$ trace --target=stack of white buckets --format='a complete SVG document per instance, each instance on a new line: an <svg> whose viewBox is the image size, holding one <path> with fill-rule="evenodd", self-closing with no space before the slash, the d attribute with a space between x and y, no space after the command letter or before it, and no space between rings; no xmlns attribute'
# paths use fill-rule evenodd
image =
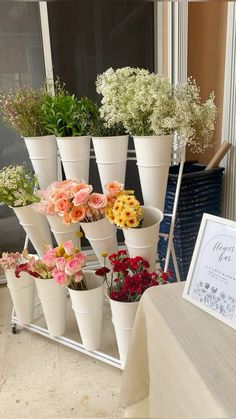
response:
<svg viewBox="0 0 236 419"><path fill-rule="evenodd" d="M159 226L163 216L163 211L173 140L173 136L148 136L146 137L134 137L134 142L138 168L144 203L143 209L144 213L144 221L142 229L131 229L124 230L125 241L130 257L141 256L148 260L151 266L150 270L155 270L157 244L159 233ZM43 137L24 138L34 170L38 177L40 188L44 189L51 183L58 180L58 166L57 147L58 147L65 174L66 179L85 180L88 184L89 178L90 144L90 137L62 137L47 136ZM119 136L115 137L92 137L95 154L103 192L105 184L114 180L124 184L125 180L128 145L128 136ZM124 303L111 301L112 319L115 328L119 352L122 366L124 366L138 303ZM46 218L36 213L28 206L26 211L16 208L15 212L40 257L43 251L43 246L45 242L51 243L50 234ZM79 228L78 223L68 226L63 225L61 218L55 215L47 217L52 231L58 244L72 239L75 245L79 244L78 232ZM92 239L91 226L87 223L83 223L85 234L90 240L91 244L101 263L101 251L107 250L109 254L118 250L117 244L105 249L98 236ZM66 293L64 287L58 287L58 298L66 302ZM18 320L23 324L32 322L33 314L30 310L25 318ZM32 279L25 276L23 282L28 281L29 291L28 297L33 295ZM63 325L56 330L48 330L51 335L62 335ZM42 301L47 301L45 296L35 280ZM8 286L14 288L9 277ZM13 299L15 309L17 304ZM100 319L100 328L103 323ZM96 244L101 247L96 249ZM89 231L86 235L86 227ZM127 185L129 189L131 185Z"/></svg>

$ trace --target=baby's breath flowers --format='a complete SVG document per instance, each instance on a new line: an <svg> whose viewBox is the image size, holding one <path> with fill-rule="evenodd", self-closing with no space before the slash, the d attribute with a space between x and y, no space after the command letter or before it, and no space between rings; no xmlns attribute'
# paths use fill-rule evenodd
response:
<svg viewBox="0 0 236 419"><path fill-rule="evenodd" d="M109 128L115 124L122 124L127 131L132 135L161 135L169 132L174 127L170 126L169 116L174 112L173 106L174 104L171 85L168 79L158 74L151 73L147 70L138 68L125 67L115 70L110 68L105 72L97 77L96 85L98 94L102 94L102 105L100 109L101 116ZM153 112L154 106L159 114L159 125L155 132L151 126L151 122L150 118Z"/></svg>
<svg viewBox="0 0 236 419"><path fill-rule="evenodd" d="M45 89L38 90L34 89L29 86L25 86L15 91L11 90L8 92L0 92L0 113L3 119L3 121L21 135L25 137L30 137L47 135L48 133L44 125L43 117L42 106L48 95Z"/></svg>
<svg viewBox="0 0 236 419"><path fill-rule="evenodd" d="M28 205L39 201L39 198L36 194L38 183L37 178L33 172L29 171L22 165L18 165L16 166L9 166L4 168L0 170L0 205L6 204L11 207L19 207Z"/></svg>
<svg viewBox="0 0 236 419"><path fill-rule="evenodd" d="M203 152L205 148L212 145L212 139L214 134L217 111L214 101L215 98L212 92L209 98L206 102L201 101L200 90L195 81L191 77L184 83L179 83L174 89L171 85L168 79L158 74L150 73L148 70L137 68L126 67L115 70L110 68L102 74L98 75L96 83L97 92L103 96L101 101L102 105L100 109L101 116L108 127L117 124L122 124L129 134L139 136L162 135L178 134L179 138L189 145L193 152Z"/></svg>

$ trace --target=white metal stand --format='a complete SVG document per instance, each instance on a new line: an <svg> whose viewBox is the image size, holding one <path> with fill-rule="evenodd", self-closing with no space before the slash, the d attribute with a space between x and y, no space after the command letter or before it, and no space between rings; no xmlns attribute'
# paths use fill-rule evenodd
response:
<svg viewBox="0 0 236 419"><path fill-rule="evenodd" d="M177 281L181 281L173 242L174 234L174 229L178 204L182 176L185 158L185 150L183 146L180 151L173 151L173 159L175 160L175 164L179 164L179 172L172 214L165 214L165 216L171 217L171 221L169 234L160 233L160 236L164 237L165 240L168 240L164 272L167 272L170 258L172 255ZM119 369L123 369L120 360L109 355L98 351L89 351L84 348L83 344L78 341L72 340L65 336L55 337L50 336L47 329L32 323L23 327L33 332L44 336L89 356L111 365ZM90 259L86 266L90 269L95 269L100 266L98 261L94 257L93 250L85 251ZM15 312L13 307L12 319L11 317L12 332L16 333L17 326L19 325ZM25 250L28 246L29 239L26 235L24 246ZM127 160L136 160L136 157L129 156ZM129 154L134 153L134 150L129 150ZM35 304L35 308L41 303L39 302ZM92 154L91 158L95 158Z"/></svg>

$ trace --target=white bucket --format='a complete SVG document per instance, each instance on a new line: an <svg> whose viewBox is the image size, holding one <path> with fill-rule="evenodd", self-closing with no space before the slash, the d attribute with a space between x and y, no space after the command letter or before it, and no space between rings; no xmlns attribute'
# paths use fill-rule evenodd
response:
<svg viewBox="0 0 236 419"><path fill-rule="evenodd" d="M109 299L111 308L112 316L112 320L115 330L118 348L119 353L122 367L124 368L129 347L135 318L139 302L121 302Z"/></svg>
<svg viewBox="0 0 236 419"><path fill-rule="evenodd" d="M142 257L149 262L150 265L149 272L153 272L155 268L157 256L157 245L159 237L159 231L160 223L163 218L163 213L158 208L150 207L142 206L144 222L143 223L142 228L131 228L123 229L125 239L125 243L127 247L130 258L131 257L141 256Z"/></svg>
<svg viewBox="0 0 236 419"><path fill-rule="evenodd" d="M57 142L65 174L66 179L79 180L83 180L88 184L89 176L90 148L90 136L81 136L79 137L57 137Z"/></svg>
<svg viewBox="0 0 236 419"><path fill-rule="evenodd" d="M63 223L63 218L56 214L54 215L48 215L47 218L52 232L58 245L59 245L71 239L75 247L80 247L80 240L79 235L80 229L80 225L77 221L77 223L67 225Z"/></svg>
<svg viewBox="0 0 236 419"><path fill-rule="evenodd" d="M164 207L167 184L168 179L169 167L171 160L171 155L173 140L173 135L167 135L163 136L148 136L144 137L134 136L134 143L135 147L140 180L144 204L148 206L153 206L162 210L163 211Z"/></svg>
<svg viewBox="0 0 236 419"><path fill-rule="evenodd" d="M10 292L17 319L20 325L24 325L32 323L34 316L34 311L35 289L35 283L34 278L27 273L22 271L20 278L16 278L15 274L14 269L9 269L5 271L5 275L7 280L7 286Z"/></svg>
<svg viewBox="0 0 236 419"><path fill-rule="evenodd" d="M128 145L128 135L123 136L105 137L92 137L93 144L101 182L104 194L106 190L105 190L104 186L105 184L112 181L117 181L123 184L125 183L126 166Z"/></svg>
<svg viewBox="0 0 236 419"><path fill-rule="evenodd" d="M54 337L63 335L65 331L66 321L66 288L57 284L54 279L47 279L35 278L35 281L38 293L38 296L40 300L45 318L49 334Z"/></svg>
<svg viewBox="0 0 236 419"><path fill-rule="evenodd" d="M48 224L45 216L41 214L34 211L32 204L22 207L12 207L20 223L24 229L29 238L39 257L43 255L45 249L44 248L46 244L52 245L50 232Z"/></svg>
<svg viewBox="0 0 236 419"><path fill-rule="evenodd" d="M47 188L49 184L50 184L58 179L58 173L57 166L58 168L57 155L57 147L56 138L54 135L35 137L24 137L25 142L34 171L38 178L40 188L43 189Z"/></svg>
<svg viewBox="0 0 236 419"><path fill-rule="evenodd" d="M103 279L96 275L94 271L84 271L86 282L89 290L79 291L68 288L72 303L72 307L74 311L79 329L83 345L84 345L85 349L92 351L100 349L101 340L101 336L103 312L104 290Z"/></svg>
<svg viewBox="0 0 236 419"><path fill-rule="evenodd" d="M109 254L116 253L118 252L118 246L116 234L116 227L109 222L106 217L101 220L90 222L79 222L84 232L86 237L90 243L101 265L103 265L104 260L102 256L103 251Z"/></svg>

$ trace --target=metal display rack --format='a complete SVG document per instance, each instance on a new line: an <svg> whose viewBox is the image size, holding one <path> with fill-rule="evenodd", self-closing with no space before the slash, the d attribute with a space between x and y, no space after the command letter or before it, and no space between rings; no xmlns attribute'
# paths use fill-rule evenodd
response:
<svg viewBox="0 0 236 419"><path fill-rule="evenodd" d="M120 359L114 357L106 353L98 351L90 351L86 350L81 342L69 338L65 336L54 337L50 336L47 329L34 323L27 325L21 326L17 319L14 308L13 309L11 320L12 333L15 334L18 326L26 329L55 341L69 347L82 353L120 369L124 369L121 365ZM161 236L168 240L164 272L167 272L171 255L173 260L177 281L181 281L173 242L175 223L182 177L185 159L185 147L183 145L179 147L173 147L172 158L172 164L179 165L178 182L177 180L176 190L172 214L163 214L166 216L171 217L170 229L169 234L160 233ZM100 266L98 261L92 250L85 250L89 260L86 266L89 269L95 269ZM128 149L128 156L127 160L136 160L136 157L131 155L136 151ZM28 248L28 237L26 236L24 248ZM41 304L37 301L34 307L35 309ZM95 158L93 154L90 158ZM121 248L125 248L123 245Z"/></svg>

